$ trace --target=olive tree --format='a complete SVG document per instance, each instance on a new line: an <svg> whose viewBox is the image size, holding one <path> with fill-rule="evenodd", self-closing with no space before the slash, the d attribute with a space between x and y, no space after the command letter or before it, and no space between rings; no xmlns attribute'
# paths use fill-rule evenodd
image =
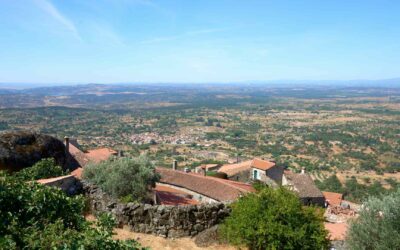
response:
<svg viewBox="0 0 400 250"><path fill-rule="evenodd" d="M135 158L130 158L126 157L120 158L115 158L96 164L92 163L85 167L83 173L83 178L99 186L102 190L115 197L120 198L124 198L129 197L129 200L133 200L140 201L146 198L146 196L150 188L154 186L159 179L159 175L155 171L155 167L146 156L142 156Z"/></svg>
<svg viewBox="0 0 400 250"><path fill-rule="evenodd" d="M383 249L400 249L400 211L399 207L400 203L400 188L397 191L381 198L371 197L363 206L358 217L350 226L348 236L348 244L351 249Z"/></svg>

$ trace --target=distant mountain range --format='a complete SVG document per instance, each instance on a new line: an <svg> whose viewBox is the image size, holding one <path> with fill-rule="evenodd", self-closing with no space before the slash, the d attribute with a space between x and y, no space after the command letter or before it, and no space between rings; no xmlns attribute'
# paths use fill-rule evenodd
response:
<svg viewBox="0 0 400 250"><path fill-rule="evenodd" d="M360 87L372 87L395 88L400 88L400 78L393 78L391 79L369 80L264 80L254 80L235 82L218 82L192 83L144 82L137 82L107 83L103 84L85 83L73 84L75 83L0 83L0 94L7 94L12 93L16 90L39 88L45 88L62 87L69 88L73 86L88 86L88 87L109 85L116 86L158 86L156 85L165 86L183 86L188 87L188 84L195 88L202 86L226 86L233 85L231 86L249 85L258 86L269 85L272 87L277 87L281 86L286 87L295 86L308 87L315 86Z"/></svg>

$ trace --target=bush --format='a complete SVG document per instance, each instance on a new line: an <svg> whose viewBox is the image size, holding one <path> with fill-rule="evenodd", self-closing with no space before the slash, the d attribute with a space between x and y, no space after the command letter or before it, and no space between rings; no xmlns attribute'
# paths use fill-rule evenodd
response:
<svg viewBox="0 0 400 250"><path fill-rule="evenodd" d="M120 158L112 159L96 164L90 164L84 168L83 174L83 178L99 186L104 191L117 198L122 198L127 199L127 196L131 196L133 200L141 201L145 199L151 187L154 187L156 182L159 180L159 176L155 171L154 166L146 156L142 156L135 158Z"/></svg>
<svg viewBox="0 0 400 250"><path fill-rule="evenodd" d="M16 177L26 181L33 180L43 179L48 178L61 176L65 174L60 166L57 166L54 159L52 158L47 158L41 160L35 164L31 167L23 169L18 172L14 173Z"/></svg>
<svg viewBox="0 0 400 250"><path fill-rule="evenodd" d="M127 242L112 240L112 229L116 223L107 215L102 216L94 227L83 218L84 205L84 201L82 196L69 197L58 189L41 185L34 182L26 182L12 176L9 176L0 171L0 249L139 249L139 245L133 241Z"/></svg>
<svg viewBox="0 0 400 250"><path fill-rule="evenodd" d="M232 213L225 221L221 228L222 235L231 243L237 246L246 246L250 249L328 249L327 233L324 228L322 210L312 207L303 207L295 194L283 188L275 189L265 188L258 192L246 195L232 205Z"/></svg>
<svg viewBox="0 0 400 250"><path fill-rule="evenodd" d="M350 249L400 249L400 211L399 207L400 201L400 188L397 191L381 198L371 197L365 204L358 217L350 226L348 234L348 242Z"/></svg>

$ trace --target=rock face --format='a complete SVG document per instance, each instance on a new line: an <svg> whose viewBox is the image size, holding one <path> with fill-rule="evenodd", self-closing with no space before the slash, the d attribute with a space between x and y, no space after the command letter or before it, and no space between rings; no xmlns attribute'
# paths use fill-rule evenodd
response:
<svg viewBox="0 0 400 250"><path fill-rule="evenodd" d="M230 209L224 203L218 203L194 205L177 206L155 205L131 203L123 204L114 199L95 186L84 181L82 181L84 193L89 197L91 208L93 212L110 212L114 215L118 222L119 226L128 225L132 231L157 235L165 237L174 238L189 236L194 236L206 229L210 228L219 223L230 214Z"/></svg>
<svg viewBox="0 0 400 250"><path fill-rule="evenodd" d="M66 160L65 147L62 141L50 136L41 134L26 132L11 132L0 134L0 170L17 171L31 166L43 158L54 158L57 164L64 167Z"/></svg>
<svg viewBox="0 0 400 250"><path fill-rule="evenodd" d="M199 233L195 238L195 242L196 246L201 247L208 247L214 244L219 244L221 241L218 231L219 227L219 225L216 225Z"/></svg>

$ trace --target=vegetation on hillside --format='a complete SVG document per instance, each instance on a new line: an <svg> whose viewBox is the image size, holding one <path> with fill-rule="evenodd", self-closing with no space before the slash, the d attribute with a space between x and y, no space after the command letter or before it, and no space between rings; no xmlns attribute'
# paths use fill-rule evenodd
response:
<svg viewBox="0 0 400 250"><path fill-rule="evenodd" d="M246 86L236 85L197 87L171 86L88 86L26 90L23 95L3 95L0 101L0 118L0 130L34 130L61 138L66 135L78 139L85 149L102 146L107 146L123 150L126 156L137 156L144 153L158 166L170 166L173 159L178 159L180 167L195 167L198 163L213 160L226 163L237 157L241 160L257 157L274 158L278 164L296 171L304 167L313 178L323 181L336 171L343 185L355 183L350 176L355 176L357 183L366 187L354 200L360 200L369 195L368 188L376 181L386 188L390 185L388 178L396 178L399 182L400 160L400 88L389 89L366 87L349 88L320 86L296 88L288 86L275 87L262 85ZM372 179L370 184L364 180L365 174ZM27 103L32 104L26 109Z"/></svg>
<svg viewBox="0 0 400 250"><path fill-rule="evenodd" d="M317 208L302 206L297 196L293 193L283 188L277 189L263 188L256 193L249 194L241 198L232 205L232 213L225 221L221 229L222 236L231 243L238 246L245 246L251 249L328 249L327 233L324 228L323 221L323 211Z"/></svg>
<svg viewBox="0 0 400 250"><path fill-rule="evenodd" d="M137 242L133 241L117 241L112 239L112 230L115 223L110 216L104 215L100 217L98 222L94 225L86 221L83 215L84 209L84 198L80 196L69 197L65 194L61 190L41 185L34 182L24 182L19 179L1 172L0 174L0 249L132 249L132 250L141 248Z"/></svg>
<svg viewBox="0 0 400 250"><path fill-rule="evenodd" d="M346 200L347 200L359 203L366 201L369 196L379 196L387 194L396 191L398 186L400 186L400 183L393 179L387 179L386 182L390 183L390 188L387 189L383 187L381 183L377 181L372 181L367 177L364 178L364 182L368 184L360 184L355 177L348 179L343 185L339 180L336 175L333 175L322 181L316 180L315 182L319 189L323 191L337 192L344 194Z"/></svg>
<svg viewBox="0 0 400 250"><path fill-rule="evenodd" d="M102 190L117 198L122 198L126 201L141 201L147 198L150 190L159 179L159 175L155 171L155 167L146 156L141 156L136 158L131 158L125 157L119 158L115 158L96 164L92 163L85 167L83 173L83 178L102 188Z"/></svg>
<svg viewBox="0 0 400 250"><path fill-rule="evenodd" d="M347 242L350 248L356 250L369 249L373 250L400 249L400 211L399 207L400 201L400 188L397 191L381 198L371 197L364 205L359 216L351 225L348 234L348 238Z"/></svg>

